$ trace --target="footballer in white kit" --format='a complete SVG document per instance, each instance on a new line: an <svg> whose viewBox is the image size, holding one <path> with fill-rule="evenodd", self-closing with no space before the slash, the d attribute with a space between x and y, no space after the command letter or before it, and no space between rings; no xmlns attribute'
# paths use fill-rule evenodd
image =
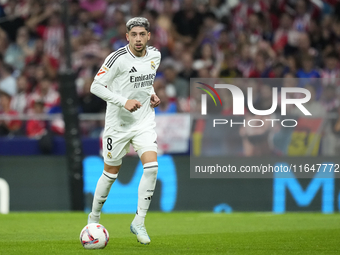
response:
<svg viewBox="0 0 340 255"><path fill-rule="evenodd" d="M103 153L104 161L110 165L120 165L122 157L128 152L130 139L135 150L141 155L147 148L157 152L156 135L154 130L155 124L155 115L154 110L150 105L151 94L155 94L153 87L153 82L156 75L156 71L160 63L160 53L157 49L147 46L145 57L135 57L127 44L126 46L109 55L94 79L101 84L107 84L107 89L114 93L117 98L117 102L108 102L107 107L105 121L105 129L103 139ZM124 106L128 98L133 98L140 102L142 106L137 111L131 112L124 108ZM146 136L142 136L131 139L141 132L146 134ZM112 147L111 138L116 142ZM119 132L112 132L113 130Z"/></svg>
<svg viewBox="0 0 340 255"><path fill-rule="evenodd" d="M143 244L147 244L151 241L145 229L144 220L152 198L156 184L158 168L157 157L157 135L154 129L155 125L155 114L154 107L158 106L160 101L154 91L153 84L161 58L160 52L156 48L145 45L150 38L149 25L148 19L141 17L136 17L129 20L126 25L127 31L126 37L129 43L125 46L110 54L105 60L95 77L91 87L91 92L107 102L103 140L104 171L97 184L91 212L88 217L88 223L99 223L101 209L106 200L112 185L116 179L122 163L122 159L128 151L131 143L141 159L144 170L138 189L138 204L135 217L130 226L131 232L137 236L137 240Z"/></svg>

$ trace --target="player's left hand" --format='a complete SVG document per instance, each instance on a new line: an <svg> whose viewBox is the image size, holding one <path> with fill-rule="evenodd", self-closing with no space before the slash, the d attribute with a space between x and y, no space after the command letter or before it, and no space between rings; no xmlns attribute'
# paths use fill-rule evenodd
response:
<svg viewBox="0 0 340 255"><path fill-rule="evenodd" d="M152 94L151 97L150 103L151 107L155 108L156 107L160 104L161 101L156 94Z"/></svg>

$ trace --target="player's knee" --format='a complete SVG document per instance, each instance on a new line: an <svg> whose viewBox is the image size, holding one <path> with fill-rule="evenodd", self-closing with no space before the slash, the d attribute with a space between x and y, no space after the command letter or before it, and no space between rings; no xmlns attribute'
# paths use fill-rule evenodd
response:
<svg viewBox="0 0 340 255"><path fill-rule="evenodd" d="M156 161L154 162L145 163L143 166L144 170L144 174L147 176L157 176L158 170L158 162Z"/></svg>
<svg viewBox="0 0 340 255"><path fill-rule="evenodd" d="M119 161L115 162L118 165L109 165L105 163L104 164L104 171L105 171L111 174L118 174L119 171L121 166L121 162L117 162Z"/></svg>

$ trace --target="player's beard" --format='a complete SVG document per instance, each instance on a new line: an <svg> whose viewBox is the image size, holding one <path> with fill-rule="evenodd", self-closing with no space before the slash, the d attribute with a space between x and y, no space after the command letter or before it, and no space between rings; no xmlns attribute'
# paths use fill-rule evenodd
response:
<svg viewBox="0 0 340 255"><path fill-rule="evenodd" d="M138 49L136 44L134 45L134 49L136 52L140 52L139 53L144 51L146 47L146 44L141 44L141 47L139 48Z"/></svg>

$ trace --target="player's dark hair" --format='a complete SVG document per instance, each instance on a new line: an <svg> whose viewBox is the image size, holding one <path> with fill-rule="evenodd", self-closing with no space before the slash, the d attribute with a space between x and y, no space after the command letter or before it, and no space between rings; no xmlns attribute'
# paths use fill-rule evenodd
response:
<svg viewBox="0 0 340 255"><path fill-rule="evenodd" d="M148 20L146 18L142 17L133 17L135 18L131 18L126 24L126 26L127 32L131 32L129 31L134 27L138 26L140 27L144 27L149 33L150 28L150 24Z"/></svg>

